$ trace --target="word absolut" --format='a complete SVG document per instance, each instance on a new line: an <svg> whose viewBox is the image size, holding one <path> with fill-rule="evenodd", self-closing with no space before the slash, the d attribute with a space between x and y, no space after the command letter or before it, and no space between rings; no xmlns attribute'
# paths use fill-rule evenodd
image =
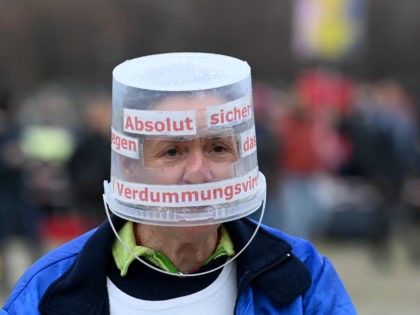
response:
<svg viewBox="0 0 420 315"><path fill-rule="evenodd" d="M195 111L156 111L142 110L124 109L124 122L123 120L124 131L132 133L150 135L192 135L196 134L196 124Z"/></svg>

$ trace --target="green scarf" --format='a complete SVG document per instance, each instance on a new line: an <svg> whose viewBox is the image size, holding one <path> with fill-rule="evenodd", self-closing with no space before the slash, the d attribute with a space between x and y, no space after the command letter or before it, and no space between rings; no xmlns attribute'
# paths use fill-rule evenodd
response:
<svg viewBox="0 0 420 315"><path fill-rule="evenodd" d="M171 261L162 253L146 247L137 245L133 229L133 222L127 221L124 226L120 229L119 234L120 237L129 249L139 257L142 257L163 270L174 273L178 273L178 271ZM125 276L131 263L136 259L130 252L129 253L117 238L114 243L112 249L113 258L120 272L121 276ZM233 244L226 229L222 224L221 229L221 234L219 243L213 254L206 260L204 264L207 264L215 259L225 255L228 256L234 256L234 251Z"/></svg>

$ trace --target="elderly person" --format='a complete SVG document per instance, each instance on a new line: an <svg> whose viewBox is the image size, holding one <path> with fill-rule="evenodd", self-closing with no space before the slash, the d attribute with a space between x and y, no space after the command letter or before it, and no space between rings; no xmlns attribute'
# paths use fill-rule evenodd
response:
<svg viewBox="0 0 420 315"><path fill-rule="evenodd" d="M265 178L258 170L252 100L250 69L246 63L235 58L219 55L199 53L173 53L142 57L122 63L113 70L112 160L110 181L104 183L104 201L108 220L99 227L49 253L33 265L18 283L0 314L297 314L356 314L351 301L331 263L317 252L310 243L261 224L265 203ZM245 217L260 209L262 214L258 223Z"/></svg>

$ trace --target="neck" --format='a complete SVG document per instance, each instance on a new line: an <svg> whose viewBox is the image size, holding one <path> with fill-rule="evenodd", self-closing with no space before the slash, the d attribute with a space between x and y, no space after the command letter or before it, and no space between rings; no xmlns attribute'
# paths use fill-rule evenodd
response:
<svg viewBox="0 0 420 315"><path fill-rule="evenodd" d="M139 224L135 224L134 231L136 236L137 244L159 251L166 255L180 272L192 272L198 269L214 251L218 244L218 225L197 227L165 227Z"/></svg>

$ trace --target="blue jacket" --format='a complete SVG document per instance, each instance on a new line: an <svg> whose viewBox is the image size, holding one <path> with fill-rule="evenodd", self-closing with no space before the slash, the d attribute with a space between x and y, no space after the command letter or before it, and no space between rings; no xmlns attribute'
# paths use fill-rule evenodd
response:
<svg viewBox="0 0 420 315"><path fill-rule="evenodd" d="M304 240L290 236L264 225L249 246L237 259L238 294L236 304L236 314L357 314L339 277L328 259L320 255L310 243ZM27 314L70 315L110 314L106 282L107 263L115 237L107 221L98 228L89 232L50 252L35 263L19 280L5 305L0 311L0 315L23 315ZM255 230L255 224L246 218L225 224L236 248L242 248ZM123 220L114 217L116 228L122 227Z"/></svg>

